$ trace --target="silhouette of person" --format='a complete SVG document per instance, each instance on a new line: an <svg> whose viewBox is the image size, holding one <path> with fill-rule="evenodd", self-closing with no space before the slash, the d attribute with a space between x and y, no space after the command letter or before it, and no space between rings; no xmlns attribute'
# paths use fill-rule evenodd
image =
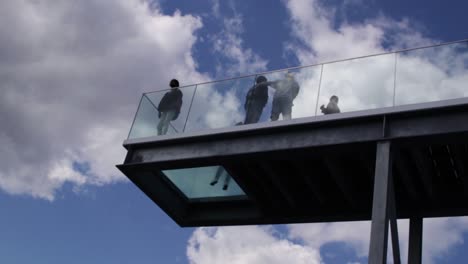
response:
<svg viewBox="0 0 468 264"><path fill-rule="evenodd" d="M322 113L326 115L329 114L341 113L340 112L340 108L339 110L338 103L339 99L336 95L332 95L334 96L331 96L328 104L326 108L323 104L320 108Z"/></svg>
<svg viewBox="0 0 468 264"><path fill-rule="evenodd" d="M258 123L264 108L267 103L268 99L268 87L269 83L267 82L267 78L263 76L258 76L256 79L256 84L251 87L247 93L245 102L244 106L246 113L244 124Z"/></svg>
<svg viewBox="0 0 468 264"><path fill-rule="evenodd" d="M170 84L171 90L164 95L160 102L158 106L158 112L159 122L157 128L158 135L164 135L167 133L170 122L178 118L183 101L182 100L183 95L179 88L179 82L175 79L171 79Z"/></svg>
<svg viewBox="0 0 468 264"><path fill-rule="evenodd" d="M219 166L216 172L215 176L210 184L212 186L216 185L218 182L221 176L224 174L225 178L224 179L223 187L222 188L223 190L227 190L231 179L231 177L227 172L222 166Z"/></svg>
<svg viewBox="0 0 468 264"><path fill-rule="evenodd" d="M283 120L287 120L291 119L292 115L292 111L293 101L299 93L300 86L294 78L293 74L288 72L285 76L285 79L277 81L271 83L271 87L275 89L272 105L271 116L271 121L276 121L279 119L279 115L282 114Z"/></svg>

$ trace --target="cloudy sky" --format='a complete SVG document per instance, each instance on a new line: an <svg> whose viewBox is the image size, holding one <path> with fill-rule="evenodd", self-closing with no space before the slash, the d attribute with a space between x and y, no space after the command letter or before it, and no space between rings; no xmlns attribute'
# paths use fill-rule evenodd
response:
<svg viewBox="0 0 468 264"><path fill-rule="evenodd" d="M334 0L232 1L202 0L198 1L164 0L157 1L119 0L54 1L50 0L0 0L0 146L0 263L194 263L366 263L369 238L368 222L188 229L181 229L113 167L122 162L125 152L121 144L126 137L142 93L166 89L168 81L175 76L185 85L296 66L300 66L468 38L467 3L461 0L441 1L414 1ZM320 101L325 101L330 93L344 94L347 100L340 102L345 111L358 110L393 105L393 89L396 85L395 103L400 104L468 96L462 85L468 82L466 46L460 46L401 55L398 60L398 79L393 83L394 58L382 57L324 66ZM464 263L468 257L468 218L430 219L424 221L424 263ZM192 117L187 124L188 129L226 126L241 118L242 91L232 90L232 82L202 88L194 101L195 112L208 114ZM316 97L317 69L312 67L296 72L302 86L293 114L298 117L314 114L316 106L310 107L310 100ZM406 253L408 221L399 221L403 258ZM235 85L245 87L250 80L241 80Z"/></svg>

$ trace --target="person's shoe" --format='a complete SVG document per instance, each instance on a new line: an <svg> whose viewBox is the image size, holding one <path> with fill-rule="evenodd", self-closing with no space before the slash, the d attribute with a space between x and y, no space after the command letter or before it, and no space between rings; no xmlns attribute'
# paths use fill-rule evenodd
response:
<svg viewBox="0 0 468 264"><path fill-rule="evenodd" d="M224 184L222 189L224 190L227 190L228 186L226 183L225 186Z"/></svg>
<svg viewBox="0 0 468 264"><path fill-rule="evenodd" d="M213 185L217 184L218 181L217 180L213 180L210 184L211 186L215 186Z"/></svg>

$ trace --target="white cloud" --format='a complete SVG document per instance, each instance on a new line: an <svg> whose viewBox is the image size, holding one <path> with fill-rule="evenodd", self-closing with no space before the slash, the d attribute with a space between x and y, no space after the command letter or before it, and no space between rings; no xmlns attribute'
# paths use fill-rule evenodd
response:
<svg viewBox="0 0 468 264"><path fill-rule="evenodd" d="M453 218L444 218L424 219L424 226L423 249L423 263L427 263L432 264L444 259L454 246L464 244L464 237L466 237L468 230L468 217L455 217Z"/></svg>
<svg viewBox="0 0 468 264"><path fill-rule="evenodd" d="M392 106L395 100L396 104L403 104L460 97L467 93L459 85L467 80L468 72L464 68L463 62L466 56L463 52L457 51L456 45L425 52L414 52L398 57L397 72L395 79L395 54L334 63L324 65L318 102L317 97L321 71L320 66L296 70L296 78L301 87L299 95L294 102L293 117L313 116L318 106L327 103L331 95L340 96L340 108L344 112ZM289 42L294 54L304 64L318 59L331 58L335 59L385 51L384 42L393 47L405 47L409 45L422 44L431 42L411 27L407 19L396 21L380 15L363 23L334 25L334 10L325 9L318 1L306 1L292 0L285 2L291 16L291 25L294 38L302 42L301 46ZM234 80L198 86L196 95L187 126L187 131L230 126L242 120L244 114L243 103L248 89L253 83L253 77L242 80ZM259 71L267 64L251 50L245 48L241 36L243 31L242 16L236 13L235 8L231 7L234 13L233 17L221 16L215 12L215 17L223 22L223 30L212 38L215 54L228 59L222 66L218 65L218 71L231 75ZM283 73L265 74L269 80L277 80L283 78ZM271 99L261 120L267 121ZM441 59L429 61L426 57L436 57ZM394 98L394 88L397 93ZM179 130L184 126L179 124Z"/></svg>
<svg viewBox="0 0 468 264"><path fill-rule="evenodd" d="M395 103L398 105L456 98L468 95L464 86L468 78L468 70L464 63L468 54L466 43L410 52L399 55L395 73L395 54L324 64L320 90L319 105L326 104L330 95L339 95L341 111L353 111L392 106L394 98L394 89L396 89ZM302 65L386 52L390 50L409 48L431 44L437 41L425 38L407 18L397 21L380 14L360 22L351 23L346 21L338 25L335 19L336 10L325 7L319 0L288 0L284 2L290 16L290 23L292 38L286 45L288 53L296 57ZM295 102L293 116L297 117L314 115L311 106L317 99L319 72L298 80L301 85L301 92ZM312 71L308 67L301 71Z"/></svg>
<svg viewBox="0 0 468 264"><path fill-rule="evenodd" d="M370 222L352 222L330 223L309 224L289 225L289 239L298 239L309 247L318 249L327 244L333 242L343 242L355 250L356 254L360 257L367 257L369 248L370 230ZM424 219L423 242L423 263L437 263L456 246L464 243L463 238L468 231L468 217L455 217L453 218L430 218ZM404 263L408 255L409 220L398 220L398 227L401 258ZM393 254L392 256L390 229L389 232L389 243L388 260L393 263Z"/></svg>
<svg viewBox="0 0 468 264"><path fill-rule="evenodd" d="M246 226L242 227L204 228L196 229L189 241L187 251L188 260L191 264L230 263L234 264L249 263L254 263L259 264L266 263L270 264L279 263L306 263L310 264L317 263L322 263L319 252L316 250L275 236L275 230L270 227Z"/></svg>
<svg viewBox="0 0 468 264"><path fill-rule="evenodd" d="M292 30L292 36L295 41L290 41L287 46L290 52L296 56L302 65L304 65L333 60L350 58L355 57L383 52L389 48L405 48L423 45L432 43L435 41L423 37L421 33L414 29L408 19L404 19L397 21L381 15L368 19L361 23L350 23L346 21L340 24L336 24L335 19L336 14L334 9L324 7L321 1L315 0L285 0L284 3L290 14L290 20L289 24ZM387 49L383 46L386 41L388 45Z"/></svg>
<svg viewBox="0 0 468 264"><path fill-rule="evenodd" d="M403 104L460 97L467 93L459 85L467 80L468 72L464 68L463 62L466 55L456 51L453 45L445 50L429 51L430 55L446 56L438 60L426 61L427 54L414 52L398 58L397 75L395 80L395 55L392 54L324 65L319 98L317 98L321 67L304 68L296 72L296 78L302 88L294 103L293 117L314 116L317 107L328 102L329 97L337 94L340 98L340 108L345 112L392 106L395 100L396 104ZM335 11L325 8L317 1L306 1L293 0L285 2L291 16L291 26L294 39L301 41L300 45L293 41L287 45L303 65L321 60L343 58L382 52L389 48L405 48L409 46L427 44L434 41L425 38L411 26L407 19L397 21L379 15L362 23L352 24L345 22L339 25L334 24ZM247 90L253 84L253 77L246 80L236 80L199 86L187 127L188 130L195 130L230 126L242 120L244 113L243 104ZM217 66L218 73L233 75L263 70L267 63L251 50L245 48L241 36L243 32L242 16L232 7L234 17L221 16L215 12L215 17L223 22L223 30L212 37L216 54L228 60ZM277 80L283 78L283 73L266 74L268 80ZM271 99L261 120L267 121ZM451 65L456 65L457 72L444 70ZM428 80L414 84L415 80ZM394 88L397 92L394 99Z"/></svg>
<svg viewBox="0 0 468 264"><path fill-rule="evenodd" d="M230 2L230 7L234 14L233 16L219 15L219 2L215 1L214 12L216 19L220 21L223 29L218 33L211 36L211 40L213 44L213 50L216 56L221 56L223 62L217 64L217 76L223 78L230 77L238 75L253 74L253 73L266 70L267 60L263 59L250 48L246 48L242 36L244 31L243 24L243 16L236 11L235 8L234 2Z"/></svg>
<svg viewBox="0 0 468 264"><path fill-rule="evenodd" d="M217 18L221 17L220 16L220 4L219 0L212 0L212 14Z"/></svg>
<svg viewBox="0 0 468 264"><path fill-rule="evenodd" d="M338 25L334 22L335 10L328 9L315 0L286 0L285 4L290 14L292 33L295 40L287 43L288 52L295 55L302 66L323 61L341 59L430 44L436 42L426 38L414 28L408 19L398 21L379 15L364 22L351 24L347 22ZM366 257L369 249L370 227L369 222L354 222L293 225L288 226L287 239L276 238L268 228L252 227L218 228L201 228L196 230L189 242L187 252L190 263L216 263L228 261L232 263L262 263L265 247L273 258L267 261L281 263L286 262L275 253L281 252L275 245L295 245L315 256L323 246L333 242L343 242L354 250L359 257ZM396 99L397 104L410 103L467 96L462 84L466 84L468 74L465 68L466 52L459 50L461 44L443 48L405 54L398 57L396 87L398 92ZM339 95L342 110L348 111L389 106L393 104L394 75L395 55L376 57L325 65L319 104L324 104L333 93ZM434 263L454 246L463 242L463 236L468 230L465 217L451 219L426 219L424 223L424 263ZM301 86L301 92L295 102L293 113L294 117L309 116L314 115L320 72L319 67L302 69L296 72L296 78ZM407 259L408 235L408 220L398 221L402 261ZM267 75L269 80L282 78L282 72ZM243 98L239 97L238 115L243 114L240 105ZM241 24L233 20L231 26ZM389 248L389 259L391 262L391 248ZM223 48L220 43L219 50L230 50ZM231 32L236 32L236 27L232 27ZM320 261L320 256L311 259ZM299 263L289 258L290 262Z"/></svg>
<svg viewBox="0 0 468 264"><path fill-rule="evenodd" d="M287 261L293 263L323 263L324 261L320 255L321 248L329 243L340 242L353 249L359 258L364 258L368 256L370 233L370 222L365 221L361 222L347 222L300 224L288 225L285 234L281 233L272 226L245 226L235 227L201 228L196 229L188 242L187 251L187 256L191 264L204 263L218 263L222 262L237 263L283 263ZM433 264L443 259L453 247L464 243L463 239L468 231L468 217L457 217L453 218L429 218L424 220L423 241L423 263ZM400 246L401 259L404 263L408 258L409 220L398 220L398 227ZM393 264L390 230L389 229L388 256L388 261Z"/></svg>
<svg viewBox="0 0 468 264"><path fill-rule="evenodd" d="M121 145L127 134L139 97L143 91L159 90L167 87L168 80L173 77L179 78L182 83L191 83L209 79L196 71L191 49L197 39L195 33L202 25L200 18L176 12L172 15L163 15L155 5L151 11L145 2L136 0L131 1L123 0L104 2L95 0L79 2L33 1L20 0L0 2L0 65L0 118L2 125L0 132L0 188L11 194L26 194L50 200L54 200L54 192L66 182L79 186L86 184L103 184L125 179L113 166L122 161L125 152ZM90 170L85 176L73 170L73 162L89 162Z"/></svg>
<svg viewBox="0 0 468 264"><path fill-rule="evenodd" d="M344 222L340 223L328 223L304 224L288 225L290 239L298 239L302 241L307 245L313 248L319 248L328 243L341 241L346 243L352 247L360 257L365 256L368 254L370 232L370 227L369 222Z"/></svg>

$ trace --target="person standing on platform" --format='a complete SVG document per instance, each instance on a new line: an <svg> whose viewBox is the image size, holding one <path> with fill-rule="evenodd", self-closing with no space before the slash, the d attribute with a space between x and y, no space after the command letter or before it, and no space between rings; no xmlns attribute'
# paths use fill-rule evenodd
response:
<svg viewBox="0 0 468 264"><path fill-rule="evenodd" d="M170 84L171 90L164 95L160 102L158 106L158 112L159 122L157 128L158 135L165 135L168 130L170 122L177 119L180 113L181 107L183 102L182 99L183 95L179 88L179 82L175 79L171 79Z"/></svg>
<svg viewBox="0 0 468 264"><path fill-rule="evenodd" d="M257 123L260 118L264 108L267 103L268 99L268 87L269 83L267 82L267 78L263 76L258 76L256 79L256 84L252 86L249 90L246 96L245 104L244 106L246 113L244 124L248 124Z"/></svg>
<svg viewBox="0 0 468 264"><path fill-rule="evenodd" d="M326 108L323 104L320 108L322 113L326 115L329 114L333 114L340 113L340 108L339 110L338 103L339 99L336 95L332 95L330 99L328 104Z"/></svg>
<svg viewBox="0 0 468 264"><path fill-rule="evenodd" d="M271 117L271 121L276 121L279 119L279 115L282 114L283 120L288 120L292 118L292 112L293 100L297 97L300 88L298 83L294 78L293 74L288 72L283 80L276 81L271 83L271 87L275 89L272 105Z"/></svg>
<svg viewBox="0 0 468 264"><path fill-rule="evenodd" d="M221 176L224 174L224 181L222 189L225 191L228 189L230 181L231 181L231 177L227 172L222 166L218 166L215 176L211 182L210 183L211 186L213 186L217 184Z"/></svg>

